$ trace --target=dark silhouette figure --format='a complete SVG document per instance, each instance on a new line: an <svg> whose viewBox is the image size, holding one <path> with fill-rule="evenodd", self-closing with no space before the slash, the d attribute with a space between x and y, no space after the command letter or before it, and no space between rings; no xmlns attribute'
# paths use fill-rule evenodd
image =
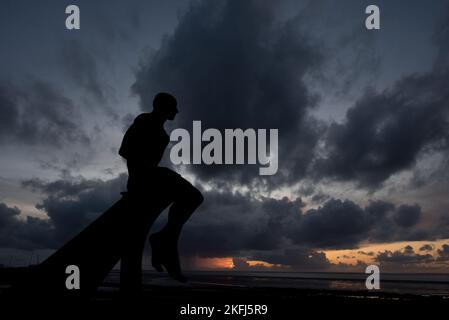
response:
<svg viewBox="0 0 449 320"><path fill-rule="evenodd" d="M158 166L169 141L169 137L163 127L166 120L173 120L178 111L176 99L168 93L160 93L155 96L152 112L139 115L127 131L124 137L119 154L126 159L129 175L127 187L128 192L122 192L122 198L97 219L43 262L32 270L10 289L10 297L32 301L52 299L78 299L83 300L91 298L113 267L121 260L121 271L120 275L121 291L125 297L132 297L141 290L142 270L141 266L144 245L150 228L161 212L170 205L168 221L162 230L150 236L152 251L152 264L156 270L163 271L164 267L171 277L180 281L187 281L181 271L177 247L179 235L184 224L203 200L202 193L179 175L167 168ZM67 289L67 280L69 276L66 268L71 265L78 266L80 273L80 289Z"/></svg>
<svg viewBox="0 0 449 320"><path fill-rule="evenodd" d="M167 223L161 231L150 236L150 242L152 249L152 265L158 271L162 272L164 267L172 278L184 282L186 280L181 271L177 246L182 227L194 211L203 202L203 197L200 191L174 171L158 165L169 142L169 137L163 127L166 120L173 120L178 112L176 99L168 93L159 93L154 97L152 113L139 114L126 132L119 153L127 162L129 177L127 187L130 195L141 210L154 212L148 215L149 220L145 219L135 228L142 228L131 237L121 260L121 284L124 291L134 291L141 284L141 261L144 242L149 228L159 213L170 205Z"/></svg>

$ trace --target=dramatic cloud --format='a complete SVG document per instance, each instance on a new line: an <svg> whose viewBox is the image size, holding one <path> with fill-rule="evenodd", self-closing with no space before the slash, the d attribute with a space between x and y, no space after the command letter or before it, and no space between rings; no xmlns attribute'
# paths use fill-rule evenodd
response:
<svg viewBox="0 0 449 320"><path fill-rule="evenodd" d="M401 250L393 251L387 250L378 254L375 259L380 264L382 268L408 268L413 267L417 265L429 263L434 261L434 257L430 254L417 254L411 246L407 246Z"/></svg>
<svg viewBox="0 0 449 320"><path fill-rule="evenodd" d="M419 251L432 251L434 247L430 244L426 244L422 246L419 249Z"/></svg>
<svg viewBox="0 0 449 320"><path fill-rule="evenodd" d="M4 229L6 228L10 225L16 222L17 218L17 217L20 213L20 210L17 208L11 208L4 204L5 203L0 203L0 228Z"/></svg>
<svg viewBox="0 0 449 320"><path fill-rule="evenodd" d="M447 150L449 134L449 110L448 106L449 90L446 84L449 80L449 71L444 71L437 73L408 76L397 83L391 88L380 93L368 92L348 111L345 122L341 124L333 123L329 129L325 141L328 155L324 158L318 160L315 166L315 175L328 176L343 180L354 180L365 186L372 187L377 187L392 175L405 169L411 168L416 162L417 158L427 152Z"/></svg>
<svg viewBox="0 0 449 320"><path fill-rule="evenodd" d="M438 249L437 252L438 254L437 261L444 262L445 262L449 261L449 245L447 244L443 244L441 249Z"/></svg>
<svg viewBox="0 0 449 320"><path fill-rule="evenodd" d="M37 180L25 181L24 185L39 189L48 195L42 202L35 207L44 211L49 218L49 222L54 229L54 236L55 244L59 245L73 236L80 231L120 198L120 192L125 190L126 181L127 175L121 175L114 179L105 181L99 179L93 180L78 179L74 178L68 181L58 181L47 183Z"/></svg>
<svg viewBox="0 0 449 320"><path fill-rule="evenodd" d="M369 205L364 208L349 200L330 199L317 209L310 209L303 214L300 221L290 235L293 240L298 244L305 245L316 248L350 248L357 247L361 241L380 242L385 241L420 240L420 237L428 236L428 234L419 229L413 228L418 221L422 209L418 206L401 205L397 208L394 204L382 201L371 201ZM413 208L410 215L407 215L409 208Z"/></svg>
<svg viewBox="0 0 449 320"><path fill-rule="evenodd" d="M300 198L292 202L286 198L279 200L267 198L258 199L227 192L206 192L205 203L186 226L184 233L184 250L190 254L209 257L237 255L243 252L258 251L263 252L263 257L267 259L270 255L279 258L279 250L289 248L306 250L327 249L345 249L358 247L361 242L377 242L415 240L421 240L430 237L439 237L437 233L431 234L432 230L422 230L418 225L421 209L418 205L396 205L382 201L372 201L364 208L349 200L330 199L317 209L303 210L304 204ZM264 261L275 263L275 258ZM252 258L257 259L262 257L257 254ZM410 210L410 216L406 215Z"/></svg>
<svg viewBox="0 0 449 320"><path fill-rule="evenodd" d="M323 177L331 177L341 180L352 180L363 186L370 188L378 188L391 176L403 170L413 168L417 161L421 157L429 156L438 151L448 151L449 145L449 89L447 85L449 78L449 67L447 58L449 33L447 19L442 19L438 25L434 35L434 41L437 46L437 54L430 71L418 73L409 73L388 88L379 92L368 88L364 95L347 111L345 121L341 123L332 122L324 139L325 145L325 156L321 156L315 163L313 175Z"/></svg>
<svg viewBox="0 0 449 320"><path fill-rule="evenodd" d="M304 81L306 76L319 70L329 57L308 37L301 32L301 15L282 23L276 20L275 7L267 2L245 1L228 1L222 4L203 2L192 6L182 17L173 35L167 37L160 49L142 63L132 90L140 97L142 110L150 110L154 94L159 91L171 91L179 98L181 111L178 123L181 127L191 128L191 120L202 120L204 127L227 128L279 128L279 174L268 179L268 187L277 186L279 182L294 183L305 176L355 181L363 187L377 188L392 175L414 166L419 157L448 148L448 90L446 84L449 79L449 72L444 68L435 69L430 72L405 76L391 87L379 92L369 88L348 111L344 123L334 122L327 128L308 114L317 101ZM256 168L245 166L190 166L199 178L242 182L246 183L257 176ZM323 140L323 152L315 153L319 137ZM436 43L443 43L444 32L439 35Z"/></svg>
<svg viewBox="0 0 449 320"><path fill-rule="evenodd" d="M48 215L46 219L35 218L29 216L24 219L19 217L20 209L8 207L5 203L0 203L0 247L5 248L11 248L32 250L37 249L56 249L79 232L120 198L120 191L123 191L126 180L126 175L122 175L114 179L106 181L98 180L73 179L66 181L61 180L47 183L36 179L24 182L25 186L39 190L48 196L36 207Z"/></svg>
<svg viewBox="0 0 449 320"><path fill-rule="evenodd" d="M64 69L71 80L93 96L96 100L102 104L106 102L107 93L105 91L105 86L101 82L98 76L97 60L90 51L85 48L78 42L72 41L65 44L62 51L62 58L63 62L61 64Z"/></svg>
<svg viewBox="0 0 449 320"><path fill-rule="evenodd" d="M355 248L362 242L417 240L416 234L424 233L417 226L422 209L416 205L396 205L381 201L372 201L364 208L349 200L330 199L316 209L304 210L305 204L299 197L293 201L287 198L279 199L253 196L227 190L202 191L206 199L203 204L186 225L182 234L181 249L182 254L187 257L243 257L301 270L323 269L331 266L325 255L319 251L323 249L334 248L344 249ZM118 199L126 184L126 174L113 179L105 181L97 179L90 180L72 177L51 182L34 179L22 182L24 187L41 192L47 196L36 206L47 215L48 219L28 218L24 220L18 219L20 210L0 204L0 218L2 233L1 246L34 249L57 248L80 231L114 203ZM378 259L390 260L395 259L396 254L385 253ZM164 223L164 219L158 219L152 230L157 230Z"/></svg>
<svg viewBox="0 0 449 320"><path fill-rule="evenodd" d="M239 193L209 191L203 193L205 197L204 203L193 216L191 221L186 224L183 234L183 241L182 245L183 253L205 257L219 257L237 255L242 251L261 250L274 250L281 247L285 240L285 231L300 218L301 209L303 204L300 198L292 202L286 198L280 200L268 198L256 199L248 195L243 195Z"/></svg>
<svg viewBox="0 0 449 320"><path fill-rule="evenodd" d="M421 216L421 210L420 206L416 205L411 206L409 205L401 205L398 209L394 217L394 219L397 224L402 227L410 227L416 224L419 220Z"/></svg>
<svg viewBox="0 0 449 320"><path fill-rule="evenodd" d="M292 269L311 270L317 270L329 268L331 264L324 253L315 251L308 248L296 248L294 249L289 249L273 252L264 252L254 255L253 258L264 261L274 264L278 264L282 265L287 266Z"/></svg>
<svg viewBox="0 0 449 320"><path fill-rule="evenodd" d="M369 256L373 256L376 254L372 251L367 252L363 251L359 251L356 253L363 255Z"/></svg>
<svg viewBox="0 0 449 320"><path fill-rule="evenodd" d="M52 231L47 221L31 217L24 219L19 218L20 210L17 208L13 208L9 207L5 204L0 202L0 247L4 248L27 249L44 249L52 246Z"/></svg>
<svg viewBox="0 0 449 320"><path fill-rule="evenodd" d="M321 61L321 52L299 30L298 25L293 21L281 23L275 19L276 6L271 1L239 1L232 0L223 2L204 1L193 5L181 19L173 35L167 37L159 50L141 65L133 89L141 99L141 108L146 111L151 110L153 95L159 91L170 91L178 98L180 112L177 124L188 129L192 127L192 120L201 120L204 128L279 128L279 173L268 180L272 183L283 181L295 181L303 176L313 156L313 149L318 137L319 125L306 114L316 104L316 98L307 89L303 78L318 67ZM243 166L197 166L190 168L201 178L228 181L247 182L258 176L257 166Z"/></svg>
<svg viewBox="0 0 449 320"><path fill-rule="evenodd" d="M30 87L22 88L18 88L10 84L0 84L0 107L2 111L0 117L0 141L3 143L34 144L50 146L62 146L65 142L70 143L81 143L87 146L90 142L89 137L85 134L76 121L79 117L75 106L71 100L61 94L58 89L47 83L41 82L34 82Z"/></svg>
<svg viewBox="0 0 449 320"><path fill-rule="evenodd" d="M344 201L332 199L325 203L323 207L309 210L302 218L302 222L299 226L298 230L294 230L294 238L297 243L306 243L313 246L318 247L349 246L355 246L362 238L366 237L367 233L370 229L370 218L364 211L364 210L354 203L348 200Z"/></svg>

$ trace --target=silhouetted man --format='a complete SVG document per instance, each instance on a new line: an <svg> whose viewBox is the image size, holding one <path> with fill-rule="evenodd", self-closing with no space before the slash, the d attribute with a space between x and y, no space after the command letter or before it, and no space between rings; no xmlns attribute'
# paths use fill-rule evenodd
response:
<svg viewBox="0 0 449 320"><path fill-rule="evenodd" d="M158 166L169 141L169 137L164 128L165 120L173 120L178 112L176 99L168 93L158 93L153 100L153 112L140 114L129 128L124 137L119 152L122 157L126 159L129 175L127 187L132 202L138 203L139 211L146 210L147 212L136 213L136 226L130 230L129 243L125 248L121 264L121 276L122 288L138 286L141 281L141 263L143 247L148 229L161 212L171 204L168 215L168 221L161 231L150 236L150 241L152 248L152 266L161 273L164 267L171 277L180 281L187 281L181 271L177 246L182 227L194 211L203 202L203 197L199 190L175 172L167 168ZM153 216L147 220L146 216Z"/></svg>

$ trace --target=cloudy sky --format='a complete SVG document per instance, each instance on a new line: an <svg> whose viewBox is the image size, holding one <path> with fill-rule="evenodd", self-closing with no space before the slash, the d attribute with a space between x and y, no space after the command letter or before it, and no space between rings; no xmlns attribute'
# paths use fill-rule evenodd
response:
<svg viewBox="0 0 449 320"><path fill-rule="evenodd" d="M447 1L375 1L381 11L381 30L369 31L365 29L365 8L374 1L157 1L25 1L2 1L0 12L0 212L0 264L10 265L35 263L59 247L120 198L126 184L126 166L117 153L124 131L138 113L150 111L153 95L161 90L176 95L181 111L176 120L165 127L168 131L179 127L191 130L193 120L201 120L204 128L275 128L279 130L279 172L273 176L258 176L258 165L187 165L174 168L203 191L205 201L186 226L182 236L183 265L192 268L232 268L238 270L362 270L366 264L379 264L382 271L445 271L449 265L449 86L449 7ZM81 30L65 29L65 6L77 3L81 12ZM162 226L164 214L154 228ZM171 165L166 151L165 165Z"/></svg>

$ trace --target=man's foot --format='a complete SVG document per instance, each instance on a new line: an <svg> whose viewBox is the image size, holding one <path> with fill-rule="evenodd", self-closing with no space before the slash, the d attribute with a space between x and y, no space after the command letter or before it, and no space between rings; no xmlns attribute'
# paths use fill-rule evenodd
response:
<svg viewBox="0 0 449 320"><path fill-rule="evenodd" d="M162 267L164 267L171 278L181 282L186 282L187 278L182 274L180 265L179 256L176 243L170 239L168 239L159 234L154 234L150 236L149 240L152 247L152 264L155 269L160 272L163 271Z"/></svg>
<svg viewBox="0 0 449 320"><path fill-rule="evenodd" d="M187 282L187 277L185 277L182 273L180 266L179 258L177 250L176 251L172 251L167 255L167 259L164 259L162 262L163 267L165 268L170 277L178 281L183 283Z"/></svg>

